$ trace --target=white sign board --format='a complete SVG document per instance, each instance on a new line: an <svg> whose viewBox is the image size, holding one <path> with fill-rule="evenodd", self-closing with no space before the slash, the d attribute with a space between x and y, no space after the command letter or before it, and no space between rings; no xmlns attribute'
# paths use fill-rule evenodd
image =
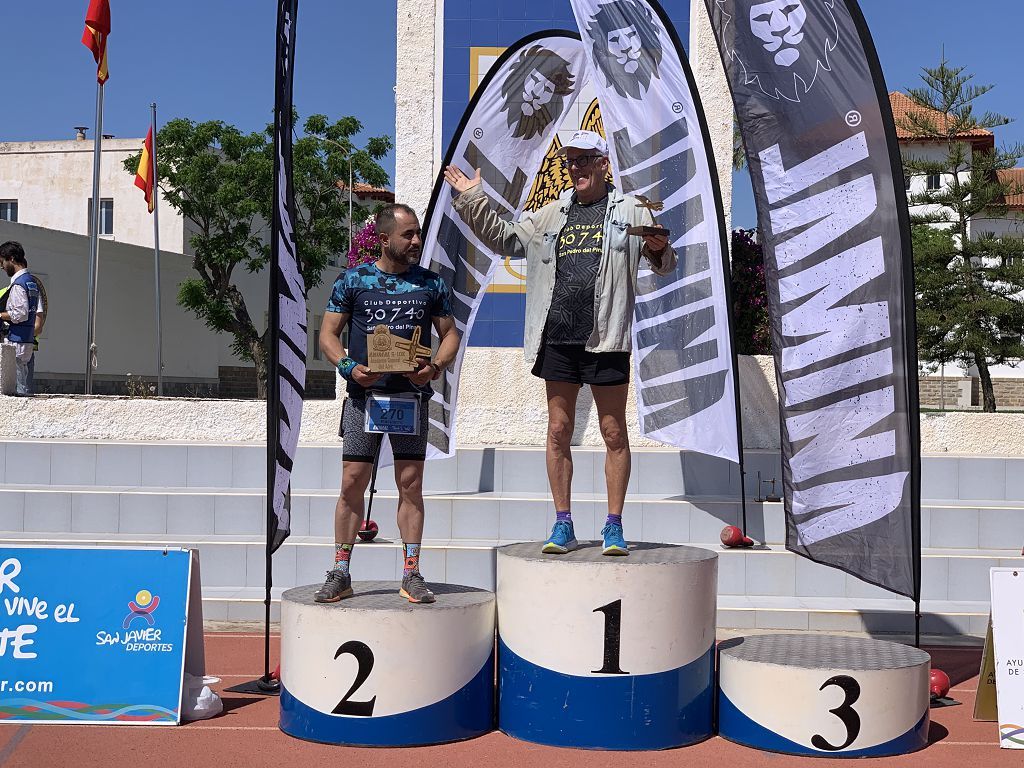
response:
<svg viewBox="0 0 1024 768"><path fill-rule="evenodd" d="M997 700L1000 746L1009 749L1024 749L1024 569L1014 568L992 568L990 572L992 609L992 625L995 659Z"/></svg>

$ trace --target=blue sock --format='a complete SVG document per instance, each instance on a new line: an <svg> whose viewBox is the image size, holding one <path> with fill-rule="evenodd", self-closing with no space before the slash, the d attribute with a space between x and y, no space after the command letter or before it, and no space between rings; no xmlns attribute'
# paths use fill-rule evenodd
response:
<svg viewBox="0 0 1024 768"><path fill-rule="evenodd" d="M613 524L621 527L622 523L622 518L621 514L618 515L608 514L605 525Z"/></svg>
<svg viewBox="0 0 1024 768"><path fill-rule="evenodd" d="M556 511L556 522L566 522L571 523L571 511Z"/></svg>

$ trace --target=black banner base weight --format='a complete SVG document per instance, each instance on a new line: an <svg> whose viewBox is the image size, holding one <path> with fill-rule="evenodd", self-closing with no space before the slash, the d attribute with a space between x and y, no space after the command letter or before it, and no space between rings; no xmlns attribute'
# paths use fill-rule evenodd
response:
<svg viewBox="0 0 1024 768"><path fill-rule="evenodd" d="M224 689L225 692L254 694L258 695L273 696L279 696L281 688L280 681L274 678L261 677L261 678L243 683Z"/></svg>

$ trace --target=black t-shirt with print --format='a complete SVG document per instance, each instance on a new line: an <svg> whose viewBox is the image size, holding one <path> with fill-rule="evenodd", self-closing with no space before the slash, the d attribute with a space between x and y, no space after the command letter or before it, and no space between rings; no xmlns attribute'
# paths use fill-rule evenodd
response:
<svg viewBox="0 0 1024 768"><path fill-rule="evenodd" d="M606 196L590 204L572 203L568 212L567 221L559 236L554 289L546 323L545 336L547 343L584 345L591 336L594 326L594 303L596 280L603 248L604 229L608 200Z"/></svg>

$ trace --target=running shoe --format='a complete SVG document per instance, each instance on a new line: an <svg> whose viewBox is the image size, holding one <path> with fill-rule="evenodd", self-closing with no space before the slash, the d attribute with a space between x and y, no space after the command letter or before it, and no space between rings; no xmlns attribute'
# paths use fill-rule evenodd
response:
<svg viewBox="0 0 1024 768"><path fill-rule="evenodd" d="M399 592L400 596L405 598L412 603L431 603L435 602L435 596L427 586L423 577L419 572L415 572L403 577L402 586Z"/></svg>
<svg viewBox="0 0 1024 768"><path fill-rule="evenodd" d="M628 547L623 535L623 529L621 524L611 523L607 523L601 532L603 539L603 554L613 556L625 556L629 554Z"/></svg>
<svg viewBox="0 0 1024 768"><path fill-rule="evenodd" d="M542 553L553 554L564 554L577 549L578 543L574 534L573 525L571 521L562 521L560 520L555 522L550 537L544 544L542 548Z"/></svg>
<svg viewBox="0 0 1024 768"><path fill-rule="evenodd" d="M327 572L327 577L323 586L314 593L314 601L321 603L331 603L339 601L344 598L353 595L353 590L351 584L351 576L340 571L332 569Z"/></svg>

